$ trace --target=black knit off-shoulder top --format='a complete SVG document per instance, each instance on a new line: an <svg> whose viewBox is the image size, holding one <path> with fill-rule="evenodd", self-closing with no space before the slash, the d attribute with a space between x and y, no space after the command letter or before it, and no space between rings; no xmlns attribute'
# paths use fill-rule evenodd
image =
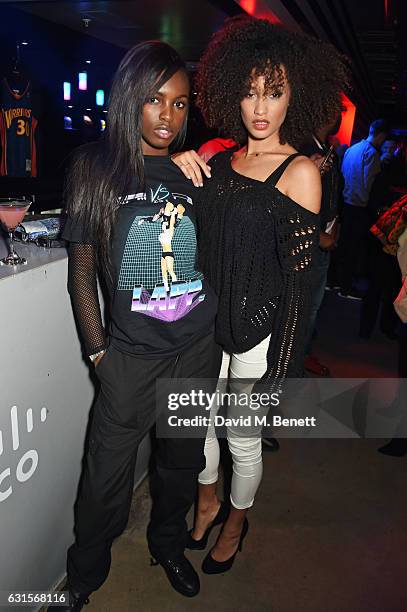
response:
<svg viewBox="0 0 407 612"><path fill-rule="evenodd" d="M218 153L211 160L212 178L205 182L198 214L200 243L199 248L201 269L218 295L219 301L216 329L217 340L229 354L246 352L271 334L267 358L267 369L261 381L268 384L286 377L299 377L303 375L303 363L310 315L311 295L310 277L313 254L318 245L319 233L319 216L306 209L278 190L275 185L288 165L298 154L291 155L263 182L237 173L231 166L231 151Z"/></svg>

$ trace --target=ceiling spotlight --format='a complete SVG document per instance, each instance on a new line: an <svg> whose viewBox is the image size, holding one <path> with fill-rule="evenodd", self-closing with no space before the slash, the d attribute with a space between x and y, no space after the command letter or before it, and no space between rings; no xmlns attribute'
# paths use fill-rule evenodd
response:
<svg viewBox="0 0 407 612"><path fill-rule="evenodd" d="M88 64L91 64L91 60L86 60L87 65Z"/></svg>
<svg viewBox="0 0 407 612"><path fill-rule="evenodd" d="M87 108L86 111L91 111L92 109L91 108Z"/></svg>
<svg viewBox="0 0 407 612"><path fill-rule="evenodd" d="M68 108L72 109L74 107L72 105L68 105Z"/></svg>
<svg viewBox="0 0 407 612"><path fill-rule="evenodd" d="M21 44L25 46L27 46L29 43L26 41L22 41Z"/></svg>

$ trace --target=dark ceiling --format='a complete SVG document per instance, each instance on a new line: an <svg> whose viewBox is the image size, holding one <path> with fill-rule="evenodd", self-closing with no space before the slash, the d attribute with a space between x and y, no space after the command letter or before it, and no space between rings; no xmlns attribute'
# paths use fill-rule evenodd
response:
<svg viewBox="0 0 407 612"><path fill-rule="evenodd" d="M151 39L160 39L176 47L185 59L189 61L197 60L212 33L220 27L229 13L216 6L217 3L204 0L138 0L80 1L20 0L8 4L29 13L124 48L128 48L142 40ZM232 0L231 5L235 4L237 12L239 8Z"/></svg>
<svg viewBox="0 0 407 612"><path fill-rule="evenodd" d="M143 39L158 38L175 46L186 60L193 63L197 61L211 34L219 28L226 17L243 11L281 23L291 29L301 29L333 43L351 58L353 65L356 98L359 106L365 110L366 121L379 113L392 118L397 123L407 127L406 113L407 109L407 37L406 24L407 0L369 0L364 2L356 0L118 0L102 1L17 0L1 3L107 42L122 48L127 48Z"/></svg>

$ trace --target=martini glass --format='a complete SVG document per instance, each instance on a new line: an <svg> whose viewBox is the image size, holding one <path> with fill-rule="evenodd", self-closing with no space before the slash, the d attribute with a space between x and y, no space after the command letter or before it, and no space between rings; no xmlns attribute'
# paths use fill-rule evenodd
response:
<svg viewBox="0 0 407 612"><path fill-rule="evenodd" d="M9 254L4 258L0 260L0 265L23 265L27 264L27 260L18 256L14 249L14 237L13 232L23 219L31 204L31 201L23 199L13 198L0 198L0 221L8 233L9 237Z"/></svg>

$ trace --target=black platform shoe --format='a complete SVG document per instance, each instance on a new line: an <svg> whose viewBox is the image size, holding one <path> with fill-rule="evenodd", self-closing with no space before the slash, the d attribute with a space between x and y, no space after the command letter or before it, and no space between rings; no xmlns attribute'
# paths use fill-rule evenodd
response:
<svg viewBox="0 0 407 612"><path fill-rule="evenodd" d="M204 550L207 545L208 539L212 529L217 525L223 523L226 519L229 513L229 506L224 502L222 501L217 514L206 530L204 534L201 539L197 540L192 537L193 528L187 534L186 548L193 550Z"/></svg>
<svg viewBox="0 0 407 612"><path fill-rule="evenodd" d="M233 565L236 556L238 551L242 551L242 547L243 541L248 531L248 521L245 517L238 547L236 551L230 558L222 562L214 560L209 551L202 564L202 571L206 574L216 574L223 573L230 570Z"/></svg>
<svg viewBox="0 0 407 612"><path fill-rule="evenodd" d="M407 453L407 439L403 438L392 438L388 443L381 447L376 450L381 453L385 455L396 457L404 457Z"/></svg>
<svg viewBox="0 0 407 612"><path fill-rule="evenodd" d="M151 561L151 565L154 566L161 565L164 570L165 571L169 581L174 589L181 594L187 597L194 597L200 592L200 584L199 577L189 560L182 554L178 556L170 558L156 560L152 556Z"/></svg>
<svg viewBox="0 0 407 612"><path fill-rule="evenodd" d="M68 591L69 595L69 601L64 605L52 605L47 608L48 612L79 612L82 610L83 606L88 604L89 600L88 598L92 591L82 592L78 591L66 584L60 591Z"/></svg>

